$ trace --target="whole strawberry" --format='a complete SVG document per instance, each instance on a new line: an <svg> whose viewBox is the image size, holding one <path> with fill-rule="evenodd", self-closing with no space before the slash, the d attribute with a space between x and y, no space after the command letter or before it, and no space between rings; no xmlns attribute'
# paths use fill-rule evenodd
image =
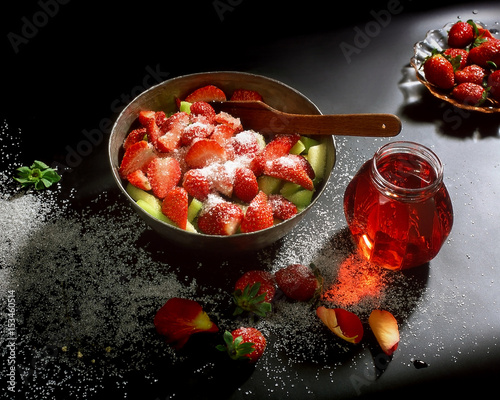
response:
<svg viewBox="0 0 500 400"><path fill-rule="evenodd" d="M451 27L448 33L448 44L450 47L463 48L467 46L474 41L475 35L473 26L467 22L459 21Z"/></svg>
<svg viewBox="0 0 500 400"><path fill-rule="evenodd" d="M276 289L274 276L270 273L266 271L256 270L246 271L235 283L235 290L233 294L233 298L236 305L236 309L233 315L239 315L245 311L254 313L259 316L264 316L272 309L271 302L275 294Z"/></svg>
<svg viewBox="0 0 500 400"><path fill-rule="evenodd" d="M426 79L428 82L440 88L445 89L449 89L453 88L454 84L454 70L452 64L441 54L437 53L430 56L425 62L423 67Z"/></svg>
<svg viewBox="0 0 500 400"><path fill-rule="evenodd" d="M483 81L486 76L486 70L480 66L473 64L475 65L469 65L462 69L455 72L455 80L457 84L468 82L474 83L479 85L483 85Z"/></svg>
<svg viewBox="0 0 500 400"><path fill-rule="evenodd" d="M241 327L231 332L226 331L223 336L225 345L218 345L216 348L220 351L227 352L230 357L234 360L246 360L250 363L254 363L261 358L266 347L266 340L263 334L258 329L251 327Z"/></svg>
<svg viewBox="0 0 500 400"><path fill-rule="evenodd" d="M321 287L321 279L318 273L311 268L301 264L292 264L275 272L275 278L278 286L288 298L299 301L306 301L310 300L317 295Z"/></svg>
<svg viewBox="0 0 500 400"><path fill-rule="evenodd" d="M487 95L487 91L481 86L470 82L466 82L458 85L454 88L452 92L452 96L461 103L467 105L478 106L482 104L485 100Z"/></svg>
<svg viewBox="0 0 500 400"><path fill-rule="evenodd" d="M469 52L468 61L469 64L476 64L484 68L488 68L490 65L490 63L495 63L496 65L500 65L500 40L496 39L490 39L481 43L479 46L471 48Z"/></svg>
<svg viewBox="0 0 500 400"><path fill-rule="evenodd" d="M500 101L500 70L497 70L493 72L488 76L488 86L490 89L490 93L492 98L498 101Z"/></svg>

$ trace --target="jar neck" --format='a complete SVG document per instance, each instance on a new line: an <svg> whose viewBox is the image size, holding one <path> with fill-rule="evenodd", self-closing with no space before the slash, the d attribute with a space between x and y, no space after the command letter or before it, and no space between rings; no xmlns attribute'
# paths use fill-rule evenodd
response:
<svg viewBox="0 0 500 400"><path fill-rule="evenodd" d="M371 161L370 174L375 187L384 195L402 201L422 201L432 196L439 190L442 185L443 177L443 166L436 154L426 147L417 143L404 141L396 141L383 146L377 151Z"/></svg>

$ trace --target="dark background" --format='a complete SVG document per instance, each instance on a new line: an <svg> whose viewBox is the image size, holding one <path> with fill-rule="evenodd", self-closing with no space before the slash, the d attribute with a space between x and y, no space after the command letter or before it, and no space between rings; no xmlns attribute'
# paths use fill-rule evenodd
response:
<svg viewBox="0 0 500 400"><path fill-rule="evenodd" d="M161 80L190 73L217 70L253 70L273 54L263 54L258 50L261 46L287 39L325 32L331 32L353 24L361 26L366 21L373 20L372 12L387 9L391 3L405 12L422 12L446 4L458 4L462 1L415 1L411 0L373 1L367 3L322 1L304 2L251 0L185 1L168 1L112 2L67 0L39 0L5 4L2 14L2 64L3 78L1 114L30 137L31 130L37 131L40 141L35 144L30 141L25 143L27 163L36 153L55 154L64 153L64 147L82 139L82 131L97 128L103 118L116 118L117 110L146 87L158 83L155 79L145 80L151 69L161 71ZM54 15L49 17L42 4Z"/></svg>

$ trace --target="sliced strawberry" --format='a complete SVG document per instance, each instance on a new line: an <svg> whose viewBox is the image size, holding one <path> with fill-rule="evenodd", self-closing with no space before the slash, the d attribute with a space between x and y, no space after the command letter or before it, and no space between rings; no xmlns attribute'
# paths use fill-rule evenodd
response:
<svg viewBox="0 0 500 400"><path fill-rule="evenodd" d="M157 142L162 133L156 122L155 118L151 118L147 123L146 127L146 131L148 138L149 142L151 142L156 148L157 146Z"/></svg>
<svg viewBox="0 0 500 400"><path fill-rule="evenodd" d="M180 132L190 123L190 115L185 112L178 112L166 119L166 120L160 127L162 132L164 133L168 131L174 130Z"/></svg>
<svg viewBox="0 0 500 400"><path fill-rule="evenodd" d="M255 328L251 327L241 327L232 332L226 331L223 336L224 340L224 345L218 345L216 348L220 351L227 352L231 359L236 360L246 359L250 363L254 363L261 358L266 347L266 340L262 332Z"/></svg>
<svg viewBox="0 0 500 400"><path fill-rule="evenodd" d="M253 232L272 227L274 222L272 209L268 202L267 195L262 191L260 191L249 204L244 217L241 223L241 231L245 233Z"/></svg>
<svg viewBox="0 0 500 400"><path fill-rule="evenodd" d="M256 134L252 131L243 131L237 134L233 137L232 144L235 154L239 156L244 156L255 157L261 150Z"/></svg>
<svg viewBox="0 0 500 400"><path fill-rule="evenodd" d="M211 105L206 102L202 101L198 101L191 104L190 109L192 115L201 115L207 118L209 123L213 123L216 114L214 109Z"/></svg>
<svg viewBox="0 0 500 400"><path fill-rule="evenodd" d="M257 176L261 175L265 169L265 165L269 162L273 160L288 154L293 146L295 145L300 138L300 135L296 134L292 134L290 135L278 135L270 142L266 146L258 156L253 159L251 168Z"/></svg>
<svg viewBox="0 0 500 400"><path fill-rule="evenodd" d="M254 173L249 169L244 167L240 167L235 170L233 189L233 194L241 200L248 203L258 194L259 190L257 179Z"/></svg>
<svg viewBox="0 0 500 400"><path fill-rule="evenodd" d="M207 118L201 115L191 117L191 123L183 129L181 136L181 145L187 146L191 144L196 139L204 138L208 138L212 133L214 129L213 125L209 122Z"/></svg>
<svg viewBox="0 0 500 400"><path fill-rule="evenodd" d="M185 101L192 103L202 101L206 102L215 101L225 101L226 97L225 93L217 87L213 85L208 85L195 90L185 98Z"/></svg>
<svg viewBox="0 0 500 400"><path fill-rule="evenodd" d="M186 343L192 334L203 332L217 332L218 328L210 319L208 315L203 310L200 304L195 301L187 299L174 297L168 300L163 307L158 310L154 319L154 324L157 331L160 335L165 335L167 343L178 349L182 348Z"/></svg>
<svg viewBox="0 0 500 400"><path fill-rule="evenodd" d="M221 124L230 125L228 126L232 127L235 132L239 132L243 130L243 129L240 118L236 118L225 112L220 112L216 114L214 118L214 122Z"/></svg>
<svg viewBox="0 0 500 400"><path fill-rule="evenodd" d="M296 215L298 211L296 205L292 202L285 198L281 195L277 194L269 195L269 203L273 211L273 216L278 219L285 220L290 218Z"/></svg>
<svg viewBox="0 0 500 400"><path fill-rule="evenodd" d="M146 134L146 128L142 127L143 128L138 128L131 131L127 136L124 142L123 146L125 150L132 145L142 140L144 140L144 138Z"/></svg>
<svg viewBox="0 0 500 400"><path fill-rule="evenodd" d="M382 310L373 310L369 317L369 325L383 351L388 355L392 355L397 348L400 340L398 327L396 319L390 312Z"/></svg>
<svg viewBox="0 0 500 400"><path fill-rule="evenodd" d="M154 117L155 117L155 121L158 126L161 127L166 121L168 119L165 112L163 111L156 111Z"/></svg>
<svg viewBox="0 0 500 400"><path fill-rule="evenodd" d="M176 223L179 228L185 230L187 225L188 211L188 192L182 187L176 186L170 190L165 197L162 203L162 213L168 217L171 220Z"/></svg>
<svg viewBox="0 0 500 400"><path fill-rule="evenodd" d="M227 161L227 155L226 151L217 141L210 139L200 139L193 143L186 154L185 159L188 166L192 168L202 168L212 163Z"/></svg>
<svg viewBox="0 0 500 400"><path fill-rule="evenodd" d="M142 110L139 112L138 119L142 126L146 127L148 124L150 120L155 118L155 111L149 110Z"/></svg>
<svg viewBox="0 0 500 400"><path fill-rule="evenodd" d="M239 227L243 217L243 213L240 207L235 204L224 201L221 201L205 210L202 211L198 218L198 227L203 233L213 235L231 235L235 233Z"/></svg>
<svg viewBox="0 0 500 400"><path fill-rule="evenodd" d="M233 93L230 99L232 101L262 101L263 99L261 95L257 91L244 89L236 89Z"/></svg>
<svg viewBox="0 0 500 400"><path fill-rule="evenodd" d="M147 191L151 190L151 185L145 173L140 169L137 170L127 175L126 179L134 186L140 189Z"/></svg>
<svg viewBox="0 0 500 400"><path fill-rule="evenodd" d="M269 272L261 270L250 270L245 273L236 281L233 296L236 307L234 315L239 315L245 311L254 313L260 316L264 316L272 309L271 302L274 297L276 290L276 284L274 276Z"/></svg>
<svg viewBox="0 0 500 400"><path fill-rule="evenodd" d="M308 190L313 190L314 186L313 182L309 175L309 172L305 170L302 162L292 155L288 155L276 159L266 164L264 174L273 177L282 179L299 185Z"/></svg>
<svg viewBox="0 0 500 400"><path fill-rule="evenodd" d="M216 141L222 146L226 148L228 151L227 147L230 142L230 139L234 136L235 132L234 128L229 125L224 124L220 124L215 126L211 136L210 138Z"/></svg>
<svg viewBox="0 0 500 400"><path fill-rule="evenodd" d="M291 264L275 272L275 276L276 282L278 286L288 298L299 301L308 301L317 295L321 286L320 282L315 271L311 268L302 264Z"/></svg>
<svg viewBox="0 0 500 400"><path fill-rule="evenodd" d="M139 169L144 170L147 166L156 156L153 146L145 141L141 140L127 148L123 157L120 167L119 171L120 175L124 178L129 174Z"/></svg>
<svg viewBox="0 0 500 400"><path fill-rule="evenodd" d="M165 158L156 158L151 161L147 169L147 173L154 195L161 199L165 197L169 191L179 183L181 176L181 170L179 162L175 159L170 157Z"/></svg>
<svg viewBox="0 0 500 400"><path fill-rule="evenodd" d="M341 338L352 343L358 343L361 341L364 332L362 324L358 316L350 312L340 308L330 309L321 306L317 308L316 313L323 323L334 333Z"/></svg>
<svg viewBox="0 0 500 400"><path fill-rule="evenodd" d="M210 183L203 172L198 169L192 169L187 171L184 175L182 184L190 196L202 201L206 200L210 191L211 187Z"/></svg>

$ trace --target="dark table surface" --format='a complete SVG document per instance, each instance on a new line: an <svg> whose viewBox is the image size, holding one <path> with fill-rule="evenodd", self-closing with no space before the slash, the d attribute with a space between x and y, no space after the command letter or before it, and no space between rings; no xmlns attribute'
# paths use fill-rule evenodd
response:
<svg viewBox="0 0 500 400"><path fill-rule="evenodd" d="M414 44L429 32L459 18L480 20L493 29L500 28L499 2L456 2L451 6L439 1L391 1L347 5L343 11L334 11L324 2L289 5L284 13L281 2L218 1L187 5L148 2L103 9L101 3L54 0L11 8L3 24L4 84L0 142L1 167L0 243L3 345L2 381L11 382L20 397L28 399L113 398L168 399L172 398L291 399L353 398L376 395L411 398L426 396L439 389L453 397L491 393L500 378L500 313L499 266L500 116L459 110L432 97L417 80L409 64ZM431 148L445 164L444 180L453 201L455 222L451 234L435 260L405 273L377 273L378 285L369 296L347 306L365 317L373 307L389 308L399 320L401 343L391 359L383 355L368 331L364 342L354 347L328 333L314 317L312 309L277 298L273 315L264 320L231 319L229 293L237 276L247 269L275 270L291 262L315 263L330 284L351 259L351 249L341 202L346 185L364 161L390 139L336 137L337 161L325 194L302 223L280 242L244 258L188 252L163 242L134 215L115 186L107 161L107 139L112 121L132 97L162 80L190 73L216 70L236 70L260 74L282 81L307 95L324 113L392 112L402 118L403 130L397 139L419 142ZM172 352L155 333L152 320L157 309L172 295L197 299L222 329L252 322L269 336L265 356L252 368L231 363L212 349L220 337L195 336L181 353ZM24 192L11 180L15 168L30 163L36 158L59 168L63 180L46 192ZM13 398L11 391L2 391L2 396ZM7 376L13 365L16 377Z"/></svg>

